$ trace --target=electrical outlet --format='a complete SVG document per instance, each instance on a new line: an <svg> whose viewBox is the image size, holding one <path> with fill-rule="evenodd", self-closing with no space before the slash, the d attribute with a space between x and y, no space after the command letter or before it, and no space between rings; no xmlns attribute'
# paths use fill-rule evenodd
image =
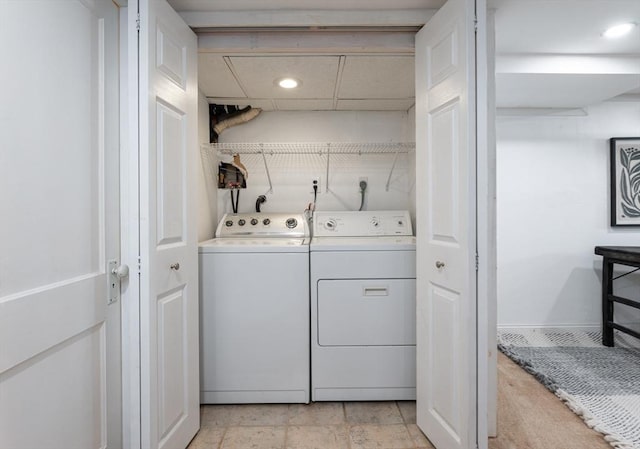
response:
<svg viewBox="0 0 640 449"><path fill-rule="evenodd" d="M314 194L314 190L313 187L316 186L317 186L317 193L319 194L321 191L321 186L320 188L321 182L321 178L318 176L312 178L312 184L310 193Z"/></svg>

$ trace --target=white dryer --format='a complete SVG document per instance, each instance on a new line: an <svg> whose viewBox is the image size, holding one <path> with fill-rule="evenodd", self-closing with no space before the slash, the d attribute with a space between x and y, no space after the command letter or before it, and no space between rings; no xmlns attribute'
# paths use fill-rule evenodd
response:
<svg viewBox="0 0 640 449"><path fill-rule="evenodd" d="M225 214L217 229L215 239L201 243L199 249L200 267L201 403L308 403L310 398L309 345L309 228L302 214L263 214Z"/></svg>
<svg viewBox="0 0 640 449"><path fill-rule="evenodd" d="M404 211L328 212L317 211L314 215L313 236L310 246L311 306L311 388L313 401L392 400L415 400L416 365L415 346L416 297L415 288L415 245L409 213Z"/></svg>

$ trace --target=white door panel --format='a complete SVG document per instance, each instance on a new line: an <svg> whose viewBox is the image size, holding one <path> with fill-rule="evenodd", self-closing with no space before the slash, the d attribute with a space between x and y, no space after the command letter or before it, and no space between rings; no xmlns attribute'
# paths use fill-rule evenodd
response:
<svg viewBox="0 0 640 449"><path fill-rule="evenodd" d="M194 190L196 156L198 152L197 137L197 115L196 36L164 0L140 0L140 119L141 262L141 336L142 448L184 448L199 428L199 393L197 243L194 198L188 194Z"/></svg>
<svg viewBox="0 0 640 449"><path fill-rule="evenodd" d="M438 449L470 449L476 446L476 378L475 177L475 69L474 0L449 0L416 36L416 46L417 238L418 249L417 264L417 424Z"/></svg>
<svg viewBox="0 0 640 449"><path fill-rule="evenodd" d="M66 340L2 374L2 402L0 447L9 449L72 448L106 448L105 383L104 343L106 338L104 325L98 325ZM115 441L112 447L120 447Z"/></svg>
<svg viewBox="0 0 640 449"><path fill-rule="evenodd" d="M159 249L168 245L185 243L184 227L185 213L185 185L184 160L186 151L185 144L186 117L183 111L175 109L158 98L157 103L157 187L157 244Z"/></svg>
<svg viewBox="0 0 640 449"><path fill-rule="evenodd" d="M0 105L0 213L2 217L0 265L0 448L85 448L121 447L120 301L108 303L109 283L108 260L119 260L119 201L118 8L109 0L91 2L70 0L63 2L37 1L10 1L0 4L0 58L7 62L0 71L3 99Z"/></svg>

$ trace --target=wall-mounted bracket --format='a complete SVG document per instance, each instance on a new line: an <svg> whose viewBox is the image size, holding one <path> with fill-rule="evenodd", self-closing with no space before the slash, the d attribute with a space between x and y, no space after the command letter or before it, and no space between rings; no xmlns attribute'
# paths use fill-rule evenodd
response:
<svg viewBox="0 0 640 449"><path fill-rule="evenodd" d="M273 193L273 187L271 178L268 166L264 152L264 147L262 143L260 146L260 153L262 156L263 161L269 185L269 189L267 193Z"/></svg>
<svg viewBox="0 0 640 449"><path fill-rule="evenodd" d="M393 172L395 168L399 153L400 153L400 148L399 146L396 150L392 164L387 181L385 186L385 190L388 192L389 191L389 187Z"/></svg>

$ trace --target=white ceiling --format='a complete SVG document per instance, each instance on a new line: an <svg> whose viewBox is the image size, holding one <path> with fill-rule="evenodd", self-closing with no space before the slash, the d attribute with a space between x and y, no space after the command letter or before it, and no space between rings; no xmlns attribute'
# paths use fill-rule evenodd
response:
<svg viewBox="0 0 640 449"><path fill-rule="evenodd" d="M640 29L636 28L633 35L619 40L602 38L601 33L614 24L626 22L640 23L640 0L504 0L497 2L496 16L496 45L498 53L578 54L631 54L640 55Z"/></svg>
<svg viewBox="0 0 640 449"><path fill-rule="evenodd" d="M508 108L552 108L563 109L580 108L626 94L640 94L640 27L636 27L630 35L620 39L604 39L601 34L612 25L625 22L640 23L640 0L499 0L495 2L496 42L496 100L499 107Z"/></svg>
<svg viewBox="0 0 640 449"><path fill-rule="evenodd" d="M324 0L319 7L315 0L168 0L196 30L214 32L200 35L199 75L201 89L212 103L248 105L269 110L406 110L414 103L413 34L418 25L427 21L444 0ZM623 94L640 94L640 26L631 35L619 40L606 40L600 35L609 25L626 21L640 22L640 0L492 0L491 4L495 9L497 106L507 108L579 108ZM273 80L283 76L292 76L302 80L302 87L289 92L276 87Z"/></svg>
<svg viewBox="0 0 640 449"><path fill-rule="evenodd" d="M412 55L343 55L231 56L202 53L199 55L200 87L212 103L225 104L250 105L268 110L408 110L414 102L414 64ZM295 77L303 82L297 89L281 89L274 81L285 76Z"/></svg>

